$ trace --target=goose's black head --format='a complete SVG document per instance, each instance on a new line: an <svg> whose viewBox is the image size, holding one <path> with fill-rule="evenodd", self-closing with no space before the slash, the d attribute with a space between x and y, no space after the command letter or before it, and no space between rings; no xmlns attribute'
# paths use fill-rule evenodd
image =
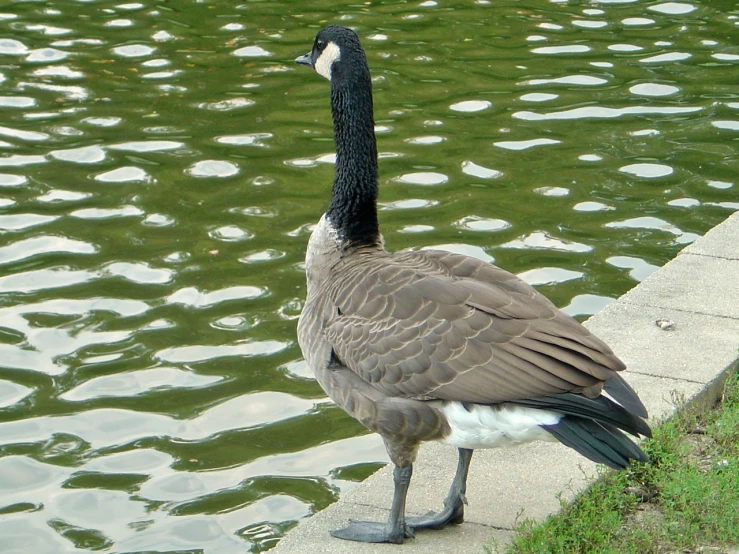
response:
<svg viewBox="0 0 739 554"><path fill-rule="evenodd" d="M327 26L317 33L311 52L295 59L296 63L310 67L334 84L338 81L353 81L362 73L368 73L366 57L356 33L349 28L338 26Z"/></svg>

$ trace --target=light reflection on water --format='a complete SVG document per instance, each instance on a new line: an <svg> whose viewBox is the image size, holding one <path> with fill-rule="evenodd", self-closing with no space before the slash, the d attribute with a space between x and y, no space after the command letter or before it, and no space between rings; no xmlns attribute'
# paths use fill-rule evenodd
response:
<svg viewBox="0 0 739 554"><path fill-rule="evenodd" d="M739 122L735 38L739 17L731 3L599 1L588 8L539 0L451 5L431 1L366 5L313 4L298 15L294 3L192 4L182 11L152 0L127 3L62 1L52 4L27 2L0 9L0 412L0 552L160 551L244 552L267 549L298 520L328 505L387 458L381 443L325 400L295 344L295 324L304 298L303 253L307 237L326 204L334 157L326 82L293 64L325 21L355 26L366 46L373 76L381 181L381 222L389 249L441 247L498 263L538 287L569 313L581 318L600 310L738 207L735 168Z"/></svg>

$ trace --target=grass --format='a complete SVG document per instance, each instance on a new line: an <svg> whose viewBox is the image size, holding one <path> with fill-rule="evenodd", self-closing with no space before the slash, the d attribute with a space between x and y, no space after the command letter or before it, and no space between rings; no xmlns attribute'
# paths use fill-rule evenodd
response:
<svg viewBox="0 0 739 554"><path fill-rule="evenodd" d="M648 464L635 464L623 472L607 472L590 488L570 504L563 503L563 510L539 525L527 519L517 525L518 536L507 550L508 554L576 553L621 554L661 554L671 552L721 552L723 548L739 545L739 384L734 376L729 379L722 399L714 409L704 413L688 408L678 410L677 414L656 428L652 438L641 445L652 461Z"/></svg>

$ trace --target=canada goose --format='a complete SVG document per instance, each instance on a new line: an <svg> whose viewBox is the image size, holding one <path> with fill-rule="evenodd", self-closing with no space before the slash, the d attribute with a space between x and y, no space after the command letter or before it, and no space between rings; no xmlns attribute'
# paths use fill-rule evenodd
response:
<svg viewBox="0 0 739 554"><path fill-rule="evenodd" d="M328 25L317 34L311 52L294 60L329 79L336 154L335 173L330 204L310 237L306 254L307 298L298 325L298 342L321 387L336 404L383 438L394 468L394 498L387 523L353 521L345 528L331 532L336 537L355 541L400 543L420 528L440 528L463 521L467 472L474 449L507 446L535 440L558 440L592 460L614 468L625 468L631 460L647 461L646 455L621 432L650 436L646 409L631 387L616 373L626 368L609 347L518 277L484 261L458 254L432 250L390 253L384 250L377 217L377 157L370 73L359 39L351 29ZM458 447L458 468L442 510L417 517L405 517L405 499L420 441L437 440Z"/></svg>

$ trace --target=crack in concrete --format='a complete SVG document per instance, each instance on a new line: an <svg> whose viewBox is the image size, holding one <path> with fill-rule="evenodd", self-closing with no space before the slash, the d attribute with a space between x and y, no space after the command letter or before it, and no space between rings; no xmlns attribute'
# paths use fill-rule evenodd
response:
<svg viewBox="0 0 739 554"><path fill-rule="evenodd" d="M687 252L683 253L679 253L677 257L684 256L698 256L712 258L721 259L731 261L739 261L739 257L731 257L720 255L715 255L699 252Z"/></svg>
<svg viewBox="0 0 739 554"><path fill-rule="evenodd" d="M624 298L623 303L638 307L649 308L654 308L673 311L698 315L723 319L727 319L735 321L739 321L739 316L731 316L720 314L697 311L687 309L668 306L653 304L648 304L632 301L627 298Z"/></svg>

